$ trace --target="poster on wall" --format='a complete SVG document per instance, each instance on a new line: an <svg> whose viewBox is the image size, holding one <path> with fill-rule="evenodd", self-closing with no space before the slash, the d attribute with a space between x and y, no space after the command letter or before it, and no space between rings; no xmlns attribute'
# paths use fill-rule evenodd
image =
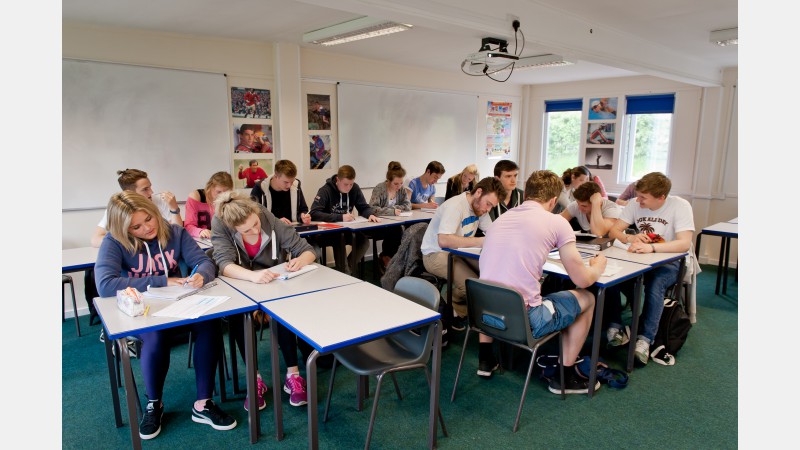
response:
<svg viewBox="0 0 800 450"><path fill-rule="evenodd" d="M586 150L584 159L586 167L590 169L609 170L613 170L613 148L597 147L587 147Z"/></svg>
<svg viewBox="0 0 800 450"><path fill-rule="evenodd" d="M588 144L615 144L615 123L609 123L599 122L597 123L588 123L586 142Z"/></svg>
<svg viewBox="0 0 800 450"><path fill-rule="evenodd" d="M329 95L312 94L307 94L307 104L308 126L308 130L331 130L330 97Z"/></svg>
<svg viewBox="0 0 800 450"><path fill-rule="evenodd" d="M263 89L235 87L231 87L231 109L233 117L247 118L249 117L259 119L271 119L271 112L270 91Z"/></svg>
<svg viewBox="0 0 800 450"><path fill-rule="evenodd" d="M247 158L248 157L241 158L237 156L234 159L234 166L236 170L233 177L234 181L234 189L253 188L256 183L268 177L268 174L273 172L273 160L269 159L265 159Z"/></svg>
<svg viewBox="0 0 800 450"><path fill-rule="evenodd" d="M488 101L487 106L486 133L486 145L485 150L487 159L497 159L506 158L510 155L511 147L511 102L496 102Z"/></svg>
<svg viewBox="0 0 800 450"><path fill-rule="evenodd" d="M589 106L588 120L614 120L617 116L617 97L611 98L592 98L589 103L590 107Z"/></svg>
<svg viewBox="0 0 800 450"><path fill-rule="evenodd" d="M239 125L234 125L234 153L274 153L273 143L272 125L263 124L243 124Z"/></svg>
<svg viewBox="0 0 800 450"><path fill-rule="evenodd" d="M319 170L330 166L331 156L332 156L331 139L330 135L316 134L309 136L310 164L310 168L313 170Z"/></svg>

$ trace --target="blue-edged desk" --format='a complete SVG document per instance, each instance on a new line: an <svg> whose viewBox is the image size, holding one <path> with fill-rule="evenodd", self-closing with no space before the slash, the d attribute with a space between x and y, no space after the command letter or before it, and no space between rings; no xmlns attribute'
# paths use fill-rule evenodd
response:
<svg viewBox="0 0 800 450"><path fill-rule="evenodd" d="M602 323L605 289L631 279L636 279L636 291L634 306L640 301L641 294L642 276L651 266L618 259L615 263L620 266L620 270L612 276L602 276L594 284L598 289L595 305L594 330L592 345L591 366L589 381L589 399L593 396L597 373L596 373L602 327L597 325ZM442 249L449 252L448 259L448 302L452 302L452 273L453 257L479 259L481 249L477 248L459 249L446 249ZM563 278L569 279L566 271L559 261L548 259L543 269L545 273ZM632 371L633 359L633 348L631 344L628 359L628 371Z"/></svg>
<svg viewBox="0 0 800 450"><path fill-rule="evenodd" d="M121 356L128 413L131 431L131 441L133 449L141 449L136 404L139 401L135 394L133 377L127 343L125 338L148 331L164 330L180 326L237 314L245 314L245 351L247 368L247 393L256 393L254 337L251 315L246 313L258 310L257 304L225 283L218 282L216 286L206 289L202 294L214 296L230 296L228 300L212 309L197 319L186 319L152 316L173 302L169 300L145 299L146 304L151 306L147 316L130 317L118 309L115 297L95 298L94 303L105 331L105 349L114 408L116 426L121 428L122 424L118 392L116 386L114 363L111 351L112 340L118 340L117 350ZM256 395L249 395L249 427L251 444L257 442L259 432L258 428ZM224 373L218 374L224 383ZM273 389L273 401L279 401L274 398L276 394Z"/></svg>
<svg viewBox="0 0 800 450"><path fill-rule="evenodd" d="M727 222L720 222L705 228L697 235L695 248L696 256L699 257L701 238L703 234L721 237L718 265L715 290L715 294L718 295L720 290L720 282L722 279L722 290L723 296L727 291L727 282L730 254L730 245L732 237L738 239L738 217ZM723 261L724 263L724 271L723 268Z"/></svg>
<svg viewBox="0 0 800 450"><path fill-rule="evenodd" d="M99 248L93 247L79 247L81 248L63 249L62 252L62 274L72 272L85 271L93 268L97 258Z"/></svg>
<svg viewBox="0 0 800 450"><path fill-rule="evenodd" d="M352 345L357 345L384 337L390 334L436 322L432 360L432 373L429 418L428 448L435 448L441 360L441 325L439 313L431 310L369 283L358 282L316 292L260 303L261 309L305 340L315 349L308 358L306 367L308 380L308 429L309 449L318 450L318 406L316 361L318 357ZM277 356L277 336L272 326L272 355L273 374L278 373ZM308 274L293 279L298 281Z"/></svg>

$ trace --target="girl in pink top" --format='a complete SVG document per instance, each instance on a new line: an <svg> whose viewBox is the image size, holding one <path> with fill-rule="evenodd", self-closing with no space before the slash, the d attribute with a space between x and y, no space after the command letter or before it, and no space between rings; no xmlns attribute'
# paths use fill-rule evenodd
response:
<svg viewBox="0 0 800 450"><path fill-rule="evenodd" d="M191 236L208 239L211 237L211 223L214 213L214 202L218 195L233 189L233 181L231 175L227 172L222 171L213 174L206 184L205 189L198 189L190 193L186 202L186 218L184 222L184 226Z"/></svg>

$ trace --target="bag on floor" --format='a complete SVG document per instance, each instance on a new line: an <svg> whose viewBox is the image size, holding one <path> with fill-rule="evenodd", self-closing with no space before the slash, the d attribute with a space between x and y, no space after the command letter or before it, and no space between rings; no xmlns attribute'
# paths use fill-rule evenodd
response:
<svg viewBox="0 0 800 450"><path fill-rule="evenodd" d="M658 330L650 347L650 356L653 361L660 364L670 366L675 364L675 356L685 343L692 325L690 320L683 307L679 302L665 297L664 302L664 307L659 324Z"/></svg>

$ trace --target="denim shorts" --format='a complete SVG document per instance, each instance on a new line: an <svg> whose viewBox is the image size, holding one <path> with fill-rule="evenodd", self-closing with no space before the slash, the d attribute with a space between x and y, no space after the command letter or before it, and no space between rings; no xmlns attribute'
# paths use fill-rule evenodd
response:
<svg viewBox="0 0 800 450"><path fill-rule="evenodd" d="M576 297L569 291L561 291L550 294L543 298L543 304L529 309L528 314L533 336L538 339L548 334L565 328L574 322L581 311L580 305ZM549 303L554 308L552 313L544 303Z"/></svg>

